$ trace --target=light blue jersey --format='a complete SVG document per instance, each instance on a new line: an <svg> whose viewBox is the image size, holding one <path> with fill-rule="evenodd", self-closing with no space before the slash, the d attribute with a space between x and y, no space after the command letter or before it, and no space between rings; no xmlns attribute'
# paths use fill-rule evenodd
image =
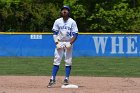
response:
<svg viewBox="0 0 140 93"><path fill-rule="evenodd" d="M53 31L59 34L57 35L59 40L62 41L68 41L72 38L75 33L78 33L78 30L76 22L71 18L69 18L66 22L62 19L64 18L61 18L57 19L54 23L52 30Z"/></svg>

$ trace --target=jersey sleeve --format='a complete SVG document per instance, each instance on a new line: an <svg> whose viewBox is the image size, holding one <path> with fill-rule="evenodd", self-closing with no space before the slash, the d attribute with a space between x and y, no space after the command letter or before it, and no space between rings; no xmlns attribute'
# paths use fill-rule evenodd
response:
<svg viewBox="0 0 140 93"><path fill-rule="evenodd" d="M53 25L53 26L52 30L54 34L57 33L58 33L59 29L57 20L56 20Z"/></svg>
<svg viewBox="0 0 140 93"><path fill-rule="evenodd" d="M78 28L76 22L74 21L72 25L72 33L78 33Z"/></svg>

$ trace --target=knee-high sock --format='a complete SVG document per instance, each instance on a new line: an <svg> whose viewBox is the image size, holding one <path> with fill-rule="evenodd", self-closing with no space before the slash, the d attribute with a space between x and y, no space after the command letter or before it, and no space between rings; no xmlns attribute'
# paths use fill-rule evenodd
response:
<svg viewBox="0 0 140 93"><path fill-rule="evenodd" d="M65 66L65 78L68 79L69 79L70 74L71 70L71 66Z"/></svg>
<svg viewBox="0 0 140 93"><path fill-rule="evenodd" d="M55 80L55 78L59 69L59 66L58 65L54 65L52 71L52 78L51 79Z"/></svg>

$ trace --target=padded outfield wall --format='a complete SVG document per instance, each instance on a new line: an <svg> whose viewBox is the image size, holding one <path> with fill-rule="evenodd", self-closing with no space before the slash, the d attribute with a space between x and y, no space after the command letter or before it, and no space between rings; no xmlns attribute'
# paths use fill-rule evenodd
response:
<svg viewBox="0 0 140 93"><path fill-rule="evenodd" d="M73 55L74 57L92 56L111 56L109 57L118 56L116 57L125 56L125 57L134 56L139 57L140 55L140 34L128 34L124 33L118 34L105 34L98 33L94 34L79 34L78 38L74 45L73 50ZM52 34L40 33L1 33L0 36L0 56L21 56L25 57L40 56L44 57L49 56L53 56L54 54L55 45L53 39Z"/></svg>

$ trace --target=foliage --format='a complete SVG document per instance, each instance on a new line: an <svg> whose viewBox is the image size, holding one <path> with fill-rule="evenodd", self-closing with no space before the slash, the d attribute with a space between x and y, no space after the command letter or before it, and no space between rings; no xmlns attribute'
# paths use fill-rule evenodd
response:
<svg viewBox="0 0 140 93"><path fill-rule="evenodd" d="M58 11L57 13L58 8L55 4L49 3L39 3L19 2L18 4L13 2L9 3L5 3L0 5L1 7L0 11L1 15L0 14L1 18L1 30L6 31L15 31L26 32L35 31L35 32L39 31L46 32L44 31L49 31L49 28L53 25L51 25L54 20L59 14Z"/></svg>
<svg viewBox="0 0 140 93"><path fill-rule="evenodd" d="M80 32L140 32L140 5L140 1L138 0L0 0L0 31L4 31L25 32L50 32L55 19L59 17L60 10L63 5L67 5L70 6L71 10L71 16L77 22L78 26Z"/></svg>
<svg viewBox="0 0 140 93"><path fill-rule="evenodd" d="M63 4L69 6L70 6L71 10L71 17L75 19L78 24L78 27L80 31L84 30L83 31L86 31L83 29L86 29L84 27L85 23L86 11L85 7L83 7L85 6L79 3L80 0L64 0ZM81 30L81 29L82 29L83 30Z"/></svg>
<svg viewBox="0 0 140 93"><path fill-rule="evenodd" d="M138 10L137 8L136 11L137 20L135 21L134 22L130 27L130 28L132 32L136 32L139 33L140 31L140 6Z"/></svg>
<svg viewBox="0 0 140 93"><path fill-rule="evenodd" d="M128 3L124 3L120 2L119 4L114 4L113 8L112 6L111 9L105 9L105 8L100 5L102 4L96 4L95 10L98 12L91 14L93 15L89 17L88 20L91 21L95 21L95 23L91 24L90 29L93 30L101 32L103 31L104 32L116 32L120 31L125 32L131 32L131 27L130 29L131 25L133 25L135 21L135 20L138 16L137 17L138 13L133 9L129 8L129 7ZM104 4L106 5L105 2Z"/></svg>
<svg viewBox="0 0 140 93"><path fill-rule="evenodd" d="M68 1L70 0L64 0L64 5L67 5L71 7L72 9L72 14L75 19L80 18L81 18L85 17L86 10L85 10L83 5L79 4L77 4L77 1L79 0L74 0Z"/></svg>

